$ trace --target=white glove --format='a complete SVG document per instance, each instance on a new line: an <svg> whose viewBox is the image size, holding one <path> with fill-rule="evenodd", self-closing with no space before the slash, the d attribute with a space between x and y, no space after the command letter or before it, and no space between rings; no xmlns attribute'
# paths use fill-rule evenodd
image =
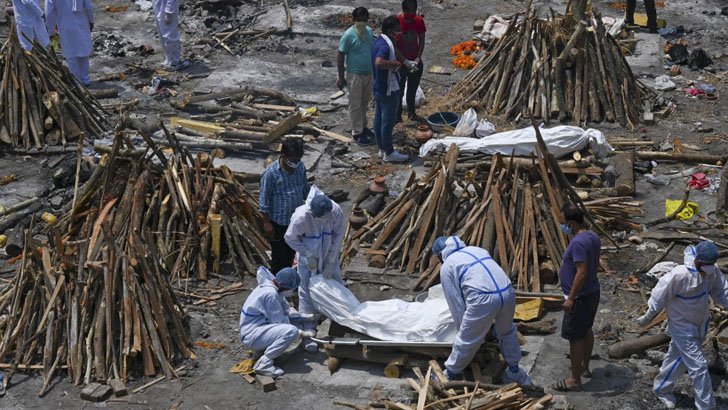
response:
<svg viewBox="0 0 728 410"><path fill-rule="evenodd" d="M316 332L312 330L299 330L299 335L303 338L311 338L316 336Z"/></svg>
<svg viewBox="0 0 728 410"><path fill-rule="evenodd" d="M338 272L339 266L337 266L337 256L333 256L328 258L324 266L323 277L328 280L333 279L334 275Z"/></svg>
<svg viewBox="0 0 728 410"><path fill-rule="evenodd" d="M306 256L307 263L306 266L308 270L315 273L318 267L318 260L314 254L309 252Z"/></svg>
<svg viewBox="0 0 728 410"><path fill-rule="evenodd" d="M417 64L415 61L409 60L405 60L404 63L407 68L411 71L417 69Z"/></svg>
<svg viewBox="0 0 728 410"><path fill-rule="evenodd" d="M163 20L165 24L169 24L171 23L173 18L173 14L171 13L164 13L164 15Z"/></svg>
<svg viewBox="0 0 728 410"><path fill-rule="evenodd" d="M297 319L301 318L301 316L295 308L291 307L289 307L287 314L287 315L289 318L290 319Z"/></svg>
<svg viewBox="0 0 728 410"><path fill-rule="evenodd" d="M653 317L649 312L648 312L643 315L633 320L639 327L644 327L646 326L652 321Z"/></svg>

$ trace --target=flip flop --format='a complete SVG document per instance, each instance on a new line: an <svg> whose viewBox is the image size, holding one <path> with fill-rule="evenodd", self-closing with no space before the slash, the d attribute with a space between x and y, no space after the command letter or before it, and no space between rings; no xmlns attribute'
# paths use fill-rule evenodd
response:
<svg viewBox="0 0 728 410"><path fill-rule="evenodd" d="M589 378L589 379L593 377L593 376L589 369L585 369L582 373L581 376L585 378Z"/></svg>
<svg viewBox="0 0 728 410"><path fill-rule="evenodd" d="M568 386L565 382L567 381L562 379L555 384L551 386L552 389L561 392L581 392L583 389L581 385L572 386Z"/></svg>

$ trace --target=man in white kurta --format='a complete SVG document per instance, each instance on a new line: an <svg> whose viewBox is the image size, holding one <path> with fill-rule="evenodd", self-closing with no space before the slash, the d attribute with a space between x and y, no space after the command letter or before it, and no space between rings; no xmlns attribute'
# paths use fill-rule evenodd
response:
<svg viewBox="0 0 728 410"><path fill-rule="evenodd" d="M154 14L165 55L165 60L162 65L166 69L174 71L184 69L190 65L189 61L181 60L181 50L179 28L179 4L178 0L152 0L152 5Z"/></svg>
<svg viewBox="0 0 728 410"><path fill-rule="evenodd" d="M24 50L29 51L33 48L33 42L36 42L45 48L51 43L48 34L43 18L43 11L40 7L37 0L13 0L12 2L16 25L17 34L21 45Z"/></svg>
<svg viewBox="0 0 728 410"><path fill-rule="evenodd" d="M93 50L91 35L94 25L94 12L92 0L46 0L45 6L46 24L49 33L53 33L57 30L59 34L62 51L71 72L78 81L85 86L90 85L89 70L89 58Z"/></svg>

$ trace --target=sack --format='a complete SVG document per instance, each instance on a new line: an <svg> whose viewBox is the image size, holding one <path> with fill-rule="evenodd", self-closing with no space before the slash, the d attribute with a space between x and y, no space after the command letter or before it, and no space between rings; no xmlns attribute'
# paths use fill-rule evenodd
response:
<svg viewBox="0 0 728 410"><path fill-rule="evenodd" d="M425 103L426 100L425 95L421 87L418 86L418 87L415 98L415 107L418 107ZM409 84L407 84L402 95L402 105L403 109L407 109L406 97L406 93L408 85Z"/></svg>
<svg viewBox="0 0 728 410"><path fill-rule="evenodd" d="M490 135L495 134L496 130L496 126L483 118L478 124L475 131L476 137L481 138L486 137Z"/></svg>
<svg viewBox="0 0 728 410"><path fill-rule="evenodd" d="M690 68L699 68L697 69L703 68L712 64L713 62L707 53L702 49L696 49L691 51L688 60L688 64Z"/></svg>
<svg viewBox="0 0 728 410"><path fill-rule="evenodd" d="M458 137L472 137L475 131L478 124L477 114L474 109L470 108L463 114L458 123L453 133L453 136Z"/></svg>
<svg viewBox="0 0 728 410"><path fill-rule="evenodd" d="M684 64L688 62L689 55L687 49L684 45L680 44L673 44L668 51L669 56L674 64Z"/></svg>

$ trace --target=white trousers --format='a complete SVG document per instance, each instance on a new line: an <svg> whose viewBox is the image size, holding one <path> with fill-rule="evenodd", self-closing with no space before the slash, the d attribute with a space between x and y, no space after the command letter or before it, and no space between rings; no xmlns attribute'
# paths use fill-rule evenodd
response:
<svg viewBox="0 0 728 410"><path fill-rule="evenodd" d="M298 336L299 331L296 326L288 324L270 324L261 326L249 333L242 339L242 343L250 349L257 352L262 351L265 356L272 360L278 357L295 341Z"/></svg>
<svg viewBox="0 0 728 410"><path fill-rule="evenodd" d="M500 350L508 366L517 366L521 356L520 346L518 342L516 328L513 322L516 301L514 289L510 287L502 293L503 299L497 294L491 294L484 298L482 303L476 304L467 304L460 328L456 336L451 353L444 365L454 374L460 374L472 361L484 340L491 326L495 324L495 332L500 344Z"/></svg>
<svg viewBox="0 0 728 410"><path fill-rule="evenodd" d="M179 65L181 58L181 50L179 28L179 14L178 10L172 14L172 17L169 23L165 23L164 18L164 10L161 6L157 6L154 11L156 23L166 57L163 63L164 66L170 66Z"/></svg>
<svg viewBox="0 0 728 410"><path fill-rule="evenodd" d="M709 373L707 360L703 352L702 343L706 335L708 322L703 326L688 325L684 330L682 325L680 329L672 328L668 331L671 337L669 348L659 372L654 381L654 391L659 395L665 395L672 394L675 382L678 378L687 372L693 382L695 395L695 405L698 410L704 410L715 408L715 401L713 395L711 380Z"/></svg>
<svg viewBox="0 0 728 410"><path fill-rule="evenodd" d="M79 82L85 86L88 86L90 83L89 70L89 56L85 57L75 57L65 58L70 71Z"/></svg>

